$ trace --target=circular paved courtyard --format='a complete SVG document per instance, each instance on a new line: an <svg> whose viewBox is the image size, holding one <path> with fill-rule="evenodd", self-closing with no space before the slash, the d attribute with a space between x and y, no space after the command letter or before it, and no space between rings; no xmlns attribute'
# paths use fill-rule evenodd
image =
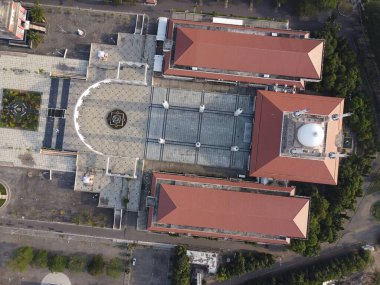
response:
<svg viewBox="0 0 380 285"><path fill-rule="evenodd" d="M82 141L89 149L98 154L102 155L118 157L129 157L132 153L136 153L136 157L140 156L145 143L146 130L149 102L149 96L145 96L138 87L115 82L101 83L95 84L85 91L79 99L75 111L75 123L78 135Z"/></svg>

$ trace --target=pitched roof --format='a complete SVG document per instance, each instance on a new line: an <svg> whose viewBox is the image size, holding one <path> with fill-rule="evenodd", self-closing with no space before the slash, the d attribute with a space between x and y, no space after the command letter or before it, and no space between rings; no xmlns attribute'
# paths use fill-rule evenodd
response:
<svg viewBox="0 0 380 285"><path fill-rule="evenodd" d="M307 230L309 207L309 199L305 198L277 196L224 190L217 190L206 188L161 184L158 206L157 223L209 229L220 229L226 231L249 232L275 236L282 236L300 238L306 238L307 234Z"/></svg>
<svg viewBox="0 0 380 285"><path fill-rule="evenodd" d="M224 71L237 71L253 73L277 75L301 78L320 79L321 75L323 51L323 41L314 39L301 39L280 37L264 36L223 31L202 29L183 27L178 27L177 30L174 60L174 65L197 67L220 70L220 74Z"/></svg>
<svg viewBox="0 0 380 285"><path fill-rule="evenodd" d="M280 156L280 150L283 114L284 111L292 112L296 110L307 108L311 114L327 115L336 114L343 114L344 100L341 98L318 96L314 96L302 94L286 94L260 90L256 100L255 121L251 154L250 171L250 176L261 177L270 177L280 179L319 183L326 184L337 184L339 162L339 158L332 159L327 157L319 160L313 159L289 157ZM325 153L337 152L336 139L342 128L342 120L328 122L327 127Z"/></svg>

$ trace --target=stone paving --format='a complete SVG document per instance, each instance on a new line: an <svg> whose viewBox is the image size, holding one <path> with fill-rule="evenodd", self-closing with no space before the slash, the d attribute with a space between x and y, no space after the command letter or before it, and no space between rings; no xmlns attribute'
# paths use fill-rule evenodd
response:
<svg viewBox="0 0 380 285"><path fill-rule="evenodd" d="M137 211L140 198L142 160L144 156L146 129L146 122L150 100L152 67L155 50L155 36L142 36L118 33L118 45L92 44L89 64L86 81L72 80L70 86L69 107L66 112L66 117L74 118L74 107L82 93L89 87L95 83L105 79L117 79L118 67L120 81L99 85L99 88L92 88L79 108L78 122L80 127L79 132L84 137L84 141L98 153L102 153L103 155L96 154L81 141L75 129L74 120L67 120L64 144L64 150L78 150L77 170L74 189L78 191L89 191L99 193L99 207L124 208L122 197L128 197L129 202L127 207L129 211ZM125 112L127 116L127 123L123 128L116 130L107 125L106 118L108 113L114 109L119 109ZM93 185L89 186L82 182L83 176L90 171L95 174ZM97 57L98 50L105 51L108 55L107 60L102 60ZM120 176L137 177L134 179L126 179ZM143 64L131 65L130 62Z"/></svg>
<svg viewBox="0 0 380 285"><path fill-rule="evenodd" d="M148 115L148 111L150 96L150 88L139 86L130 86L126 87L125 84L112 83L110 84L103 84L96 88L91 90L89 95L83 99L83 104L78 108L79 116L77 120L80 129L79 131L84 138L85 143L91 146L93 150L107 156L123 157L129 159L134 163L135 158L143 156L146 128L146 119ZM106 119L109 113L115 109L119 109L125 112L127 119L126 125L120 129L114 129L109 126Z"/></svg>
<svg viewBox="0 0 380 285"><path fill-rule="evenodd" d="M6 128L1 128L0 147L0 164L4 165L43 169L52 169L60 171L75 171L75 159L70 157L41 155L39 151L42 145L45 129L50 86L51 81L49 75L52 72L64 73L67 72L85 75L86 74L88 62L82 60L66 59L54 57L34 55L19 53L0 52L0 84L1 88L5 88L16 89L31 91L37 91L42 93L39 124L37 132ZM2 89L0 91L2 96Z"/></svg>

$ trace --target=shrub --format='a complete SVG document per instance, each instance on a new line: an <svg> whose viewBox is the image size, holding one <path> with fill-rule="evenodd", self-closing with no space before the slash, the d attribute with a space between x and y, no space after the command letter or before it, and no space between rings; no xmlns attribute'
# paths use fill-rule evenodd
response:
<svg viewBox="0 0 380 285"><path fill-rule="evenodd" d="M106 271L107 275L114 278L118 278L121 274L122 273L124 268L123 263L121 259L116 257L116 258L111 259L108 263L106 267Z"/></svg>
<svg viewBox="0 0 380 285"><path fill-rule="evenodd" d="M33 259L33 249L30 247L21 247L16 250L12 260L9 262L9 266L11 267L13 271L18 271L22 272L27 270L31 263Z"/></svg>
<svg viewBox="0 0 380 285"><path fill-rule="evenodd" d="M173 284L176 285L189 285L190 283L190 262L189 258L186 254L187 250L184 246L177 246L175 249L174 261L173 268Z"/></svg>
<svg viewBox="0 0 380 285"><path fill-rule="evenodd" d="M32 264L35 266L43 268L46 268L48 265L48 252L45 250L36 250L34 254L33 260Z"/></svg>
<svg viewBox="0 0 380 285"><path fill-rule="evenodd" d="M59 255L55 255L50 261L49 268L51 272L63 272L67 266L68 262L68 261L66 256Z"/></svg>
<svg viewBox="0 0 380 285"><path fill-rule="evenodd" d="M85 256L79 255L74 255L70 257L68 263L68 270L72 272L82 272L84 271L87 264L87 259Z"/></svg>
<svg viewBox="0 0 380 285"><path fill-rule="evenodd" d="M36 0L30 11L30 14L33 22L45 22L44 12L41 6L40 7L40 2L37 0Z"/></svg>
<svg viewBox="0 0 380 285"><path fill-rule="evenodd" d="M88 273L94 276L96 276L102 274L104 271L105 263L103 258L102 255L95 255L92 259L88 267Z"/></svg>

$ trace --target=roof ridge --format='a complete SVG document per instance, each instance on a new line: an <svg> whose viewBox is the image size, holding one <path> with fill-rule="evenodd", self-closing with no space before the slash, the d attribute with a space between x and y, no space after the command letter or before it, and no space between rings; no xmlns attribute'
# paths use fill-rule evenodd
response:
<svg viewBox="0 0 380 285"><path fill-rule="evenodd" d="M320 64L322 65L323 63L323 42L321 42L321 43L312 48L308 53L309 58L312 65L315 71L319 77L321 77L322 67L322 66L318 66L318 62L322 63ZM321 47L322 44L322 51L320 51Z"/></svg>
<svg viewBox="0 0 380 285"><path fill-rule="evenodd" d="M169 194L166 190L164 184L160 184L160 196L159 201L162 197L166 196L166 200L164 201L167 201L166 207L163 207L163 211L158 212L157 215L157 221L159 221L166 217L176 209L177 209L177 205L176 204L173 200Z"/></svg>
<svg viewBox="0 0 380 285"><path fill-rule="evenodd" d="M305 215L309 215L309 205L310 201L308 200L306 200L306 202L301 208L295 216L293 220L294 223L303 235L305 239L307 237L308 223L308 217L306 220L304 217Z"/></svg>
<svg viewBox="0 0 380 285"><path fill-rule="evenodd" d="M194 42L192 39L185 30L180 27L178 27L177 30L177 38L179 32L183 34L183 39L179 45L177 42L174 57L175 55L175 61L181 60L181 59L186 53L194 44ZM179 54L177 54L177 51L179 51Z"/></svg>

